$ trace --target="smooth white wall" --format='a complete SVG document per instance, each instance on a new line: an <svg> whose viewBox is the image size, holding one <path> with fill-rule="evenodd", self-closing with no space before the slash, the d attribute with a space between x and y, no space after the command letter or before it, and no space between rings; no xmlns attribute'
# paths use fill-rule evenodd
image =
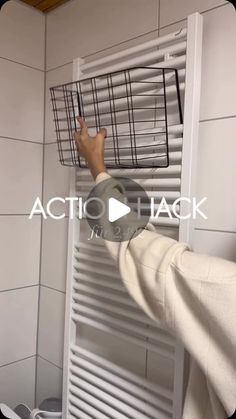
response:
<svg viewBox="0 0 236 419"><path fill-rule="evenodd" d="M44 107L44 52L45 16L20 2L10 1L3 6L0 13L0 191L1 195L0 204L0 340L0 377L1 401L6 403L13 407L22 402L34 407L35 398L35 376L37 329L40 252L41 221L39 216L29 222L28 216L34 200L37 195L41 196L42 184L43 123Z"/></svg>
<svg viewBox="0 0 236 419"><path fill-rule="evenodd" d="M202 0L197 2L193 0L85 0L73 0L47 15L47 66L46 81L47 91L50 86L72 80L72 62L74 58L87 56L91 59L124 49L128 46L137 44L160 34L168 33L186 24L186 16L197 11L203 13L204 21L203 71L198 169L197 196L208 196L207 210L210 218L203 225L199 220L196 224L195 239L195 250L225 257L236 261L235 247L236 241L236 230L235 217L232 209L236 198L232 180L235 176L235 166L232 161L236 151L236 144L232 137L236 122L234 106L235 100L235 84L232 76L236 73L235 43L236 35L235 14L233 6L222 0ZM66 223L48 221L44 223L43 233L42 285L45 289L40 304L43 315L40 321L39 358L45 358L38 370L39 377L38 396L39 401L43 398L43 387L47 382L50 373L51 389L59 396L62 364L64 298L65 294L66 246L67 234ZM55 195L64 196L68 191L69 178L67 169L59 166L52 121L52 116L48 95L46 107L46 130L44 192L45 199ZM166 379L165 373L171 375L172 366L167 366L163 369L155 354L150 354L147 369L149 377L155 381L161 375ZM135 358L135 369L141 374L145 371L144 354L140 353ZM45 326L45 320L50 316L49 301L53 302L57 315ZM83 345L90 345L90 330L83 332ZM96 351L105 337L99 335L97 339ZM112 342L109 351L115 352L116 342ZM132 347L127 347L125 352L132 354ZM118 361L122 362L121 356L116 355ZM224 196L224 203L219 197ZM47 374L46 364L50 370ZM157 368L153 372L153 364ZM45 338L50 335L50 339Z"/></svg>

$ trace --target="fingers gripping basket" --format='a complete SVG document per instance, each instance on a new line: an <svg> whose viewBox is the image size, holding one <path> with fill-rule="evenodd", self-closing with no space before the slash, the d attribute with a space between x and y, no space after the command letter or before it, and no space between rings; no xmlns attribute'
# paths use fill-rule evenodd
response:
<svg viewBox="0 0 236 419"><path fill-rule="evenodd" d="M169 115L174 113L178 116L176 123L182 123L182 115L178 76L177 69L149 67L136 67L70 83L50 88L60 161L63 165L72 166L86 167L86 163L78 154L74 140L74 134L78 127L76 119L78 115L84 118L89 128L89 132L92 136L102 127L107 127L107 138L105 144L105 163L108 168L124 168L167 167L169 163L168 136Z"/></svg>

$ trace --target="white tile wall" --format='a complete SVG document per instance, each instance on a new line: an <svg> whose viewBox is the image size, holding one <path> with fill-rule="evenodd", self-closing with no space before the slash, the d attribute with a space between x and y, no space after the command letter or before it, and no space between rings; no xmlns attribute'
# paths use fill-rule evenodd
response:
<svg viewBox="0 0 236 419"><path fill-rule="evenodd" d="M131 38L157 29L157 0L114 0L110 2L106 0L86 0L73 0L48 15L47 61L49 70L70 62L73 58L96 54L89 59L107 54L107 51L98 52L111 46L110 53L126 47L130 42L141 42L141 38L124 43ZM198 196L208 195L207 209L210 218L203 224L198 220L197 227L235 231L235 218L231 206L219 199L219 194L228 202L235 200L234 191L235 166L233 160L235 149L232 134L235 130L235 120L201 123L200 135ZM233 84L235 69L235 14L231 5L226 6L204 13L203 77L201 118L205 119L231 115L235 114L234 107L235 90ZM60 366L62 362L64 298L63 294L42 287L40 321L39 354ZM67 232L65 223L50 220L44 224L43 245L42 284L65 291L66 241ZM91 328L80 326L80 344L141 375L145 373L145 357L142 351L115 338L108 340L106 335ZM227 3L222 0L201 0L197 3L193 0L161 0L160 26L173 25L162 30L161 34L172 31L179 27L178 21L185 19L187 15L196 11L202 12ZM205 251L235 260L235 235L196 230L195 250ZM54 163L54 146L47 146L45 157L45 198L55 191L65 192L67 188L67 176L63 177L62 169ZM172 385L173 363L159 358L156 354L149 351L147 369L148 377L155 382L164 384L168 388ZM52 386L60 391L58 371L41 360L38 380L39 397L45 394L42 389L48 375L52 375ZM47 88L52 85L69 81L71 73L71 63L65 66L47 73ZM54 130L47 91L46 142L55 141ZM100 29L100 22L104 20L106 15L106 24Z"/></svg>
<svg viewBox="0 0 236 419"><path fill-rule="evenodd" d="M37 365L37 406L45 399L51 397L62 398L62 369L57 367L49 362L45 360L38 356Z"/></svg>
<svg viewBox="0 0 236 419"><path fill-rule="evenodd" d="M44 75L42 71L37 70L30 68L0 58L0 136L39 142L43 142L43 115L44 93Z"/></svg>
<svg viewBox="0 0 236 419"><path fill-rule="evenodd" d="M226 233L213 231L195 230L194 237L194 249L196 252L209 254L215 256L224 258L234 262L236 262L236 233Z"/></svg>
<svg viewBox="0 0 236 419"><path fill-rule="evenodd" d="M64 314L65 296L63 293L43 287L41 287L40 300L39 336L38 349L38 354L44 358L50 361L60 367L62 366L63 358L63 349L64 327Z"/></svg>
<svg viewBox="0 0 236 419"><path fill-rule="evenodd" d="M39 279L40 239L41 221L39 216L31 221L24 214L29 213L36 196L41 195L42 187L42 164L44 104L45 15L31 7L17 1L9 1L2 7L0 14L0 188L1 193L0 206L0 275L1 279L0 290L0 305L1 309L0 324L0 400L14 407L21 402L34 407L35 385L35 366L38 302L38 285Z"/></svg>
<svg viewBox="0 0 236 419"><path fill-rule="evenodd" d="M0 244L0 290L7 290L10 288L17 288L31 285L38 284L39 280L39 265L40 243L40 236L41 220L39 216L33 218L30 222L27 216L0 216L0 233L1 237Z"/></svg>
<svg viewBox="0 0 236 419"><path fill-rule="evenodd" d="M85 2L82 0L74 0L52 12L48 15L47 44L47 64L48 68L53 68L72 61L73 58L85 56L144 33L157 29L158 0L114 0L110 1L104 0L88 0Z"/></svg>
<svg viewBox="0 0 236 419"><path fill-rule="evenodd" d="M6 58L30 66L43 70L44 70L44 33L45 19L42 13L25 5L15 1L11 1L6 3L1 11L0 20L0 37L1 41L0 46L0 57Z"/></svg>
<svg viewBox="0 0 236 419"><path fill-rule="evenodd" d="M0 326L0 365L2 365L35 355L36 353L37 316L38 306L38 286L0 293L0 305L1 309Z"/></svg>
<svg viewBox="0 0 236 419"><path fill-rule="evenodd" d="M223 0L198 0L197 2L194 0L160 0L160 27L162 27L178 21L183 19L189 15L195 12L202 12L223 4L227 2Z"/></svg>
<svg viewBox="0 0 236 419"><path fill-rule="evenodd" d="M24 403L32 409L34 406L35 375L35 357L31 357L31 358L14 363L6 366L0 367L0 380L1 398L1 402L7 404L13 409L20 403Z"/></svg>
<svg viewBox="0 0 236 419"><path fill-rule="evenodd" d="M201 106L200 119L207 119L232 115L236 115L235 105L236 89L235 77L236 71L236 56L234 52L236 49L236 36L235 11L232 5L228 4L227 5L212 11L204 14L203 56L202 75L202 83Z"/></svg>
<svg viewBox="0 0 236 419"><path fill-rule="evenodd" d="M0 211L1 214L29 214L32 208L34 201L37 196L41 196L42 182L42 145L6 139L0 137L0 188L1 192Z"/></svg>
<svg viewBox="0 0 236 419"><path fill-rule="evenodd" d="M46 144L45 147L44 174L44 180L45 184L44 189L44 201L45 205L52 198L56 197L60 197L64 198L69 196L70 182L70 168L60 165L58 153L57 144ZM58 201L53 203L51 207L54 214L60 215L64 213L68 214L68 205L65 205Z"/></svg>
<svg viewBox="0 0 236 419"><path fill-rule="evenodd" d="M41 283L42 284L61 291L65 291L66 279L67 246L68 242L67 243L68 220L67 218L60 220L54 220L49 218L43 222L43 237L42 260Z"/></svg>
<svg viewBox="0 0 236 419"><path fill-rule="evenodd" d="M136 374L141 376L145 376L145 349L125 340L116 337L88 326L83 325L81 324L78 329L78 333L77 337L78 341L78 345L83 347L94 353L99 355L120 366Z"/></svg>
<svg viewBox="0 0 236 419"><path fill-rule="evenodd" d="M54 125L52 108L50 92L49 88L55 86L72 81L73 68L72 63L68 64L54 70L48 71L46 74L46 119L45 124L46 122L45 131L46 129L45 137L45 141L50 143L51 142L55 142L56 140L55 125Z"/></svg>
<svg viewBox="0 0 236 419"><path fill-rule="evenodd" d="M161 29L160 30L160 36L164 36L165 35L181 29L187 27L187 19L183 19L185 20L181 20L180 22L174 23L168 26Z"/></svg>
<svg viewBox="0 0 236 419"><path fill-rule="evenodd" d="M158 34L158 30L157 25L154 30L145 34L141 34L133 38L126 40L121 43L113 45L107 48L101 50L90 55L86 56L86 62L89 62L103 57L111 54L116 53L131 47L136 46L140 44L148 41L154 39L159 36Z"/></svg>
<svg viewBox="0 0 236 419"><path fill-rule="evenodd" d="M205 122L200 124L198 160L198 185L197 195L198 199L202 199L203 197L207 197L207 201L202 207L209 219L205 220L199 217L196 221L196 228L211 229L236 232L236 215L235 211L236 193L235 183L236 175L236 167L235 163L236 145L235 139L236 125L236 118L229 118L220 120Z"/></svg>
<svg viewBox="0 0 236 419"><path fill-rule="evenodd" d="M167 358L163 357L156 353L151 351L148 351L147 360L147 375L148 379L158 385L167 389L171 391L173 390L172 385L173 387L174 375L174 362L171 360Z"/></svg>

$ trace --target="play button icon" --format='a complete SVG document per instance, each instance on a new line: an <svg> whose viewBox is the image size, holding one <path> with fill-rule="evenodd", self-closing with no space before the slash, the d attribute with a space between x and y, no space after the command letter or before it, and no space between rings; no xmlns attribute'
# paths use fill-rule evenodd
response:
<svg viewBox="0 0 236 419"><path fill-rule="evenodd" d="M91 229L91 238L102 238L108 241L116 242L120 242L129 240L140 234L142 229L148 224L150 216L150 198L142 187L136 182L129 178L119 177L111 177L95 185L90 192L86 200L86 219Z"/></svg>
<svg viewBox="0 0 236 419"><path fill-rule="evenodd" d="M108 201L108 218L110 222L113 222L117 220L130 213L131 209L128 205L125 204L114 198L110 198Z"/></svg>

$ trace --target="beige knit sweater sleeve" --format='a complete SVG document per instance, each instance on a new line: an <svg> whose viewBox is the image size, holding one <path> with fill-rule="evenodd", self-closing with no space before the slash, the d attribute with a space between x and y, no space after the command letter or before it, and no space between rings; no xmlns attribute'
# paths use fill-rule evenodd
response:
<svg viewBox="0 0 236 419"><path fill-rule="evenodd" d="M186 245L161 235L153 231L143 230L141 234L130 241L118 243L106 242L108 249L118 265L122 279L131 296L148 315L163 324L176 338L180 339L194 361L188 389L183 418L188 419L222 419L232 415L236 408L236 264L225 260L195 253L189 251ZM96 180L97 183L104 179L108 178L108 174L100 174ZM110 192L112 197L114 189L114 181Z"/></svg>

